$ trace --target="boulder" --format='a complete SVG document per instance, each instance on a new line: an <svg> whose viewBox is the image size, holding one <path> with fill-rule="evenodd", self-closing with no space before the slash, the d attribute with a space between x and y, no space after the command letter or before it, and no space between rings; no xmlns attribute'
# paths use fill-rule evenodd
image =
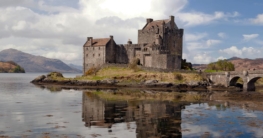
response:
<svg viewBox="0 0 263 138"><path fill-rule="evenodd" d="M165 87L170 87L174 86L173 83L165 82L159 82L161 83L157 83L156 86L158 87L167 88Z"/></svg>
<svg viewBox="0 0 263 138"><path fill-rule="evenodd" d="M95 86L101 83L99 82L101 81L87 80L79 80L81 81L75 80L75 82L73 82L77 85L82 86Z"/></svg>
<svg viewBox="0 0 263 138"><path fill-rule="evenodd" d="M46 78L41 81L47 83L57 82L58 81L54 80L51 78L46 77Z"/></svg>
<svg viewBox="0 0 263 138"><path fill-rule="evenodd" d="M199 84L199 82L197 81L191 81L186 84L189 86L198 86Z"/></svg>
<svg viewBox="0 0 263 138"><path fill-rule="evenodd" d="M43 81L46 77L45 75L40 75L42 76L39 76L30 82L39 82Z"/></svg>
<svg viewBox="0 0 263 138"><path fill-rule="evenodd" d="M147 80L143 83L146 85L151 85L159 83L158 82L158 80Z"/></svg>
<svg viewBox="0 0 263 138"><path fill-rule="evenodd" d="M118 83L118 81L114 79L104 79L106 80L101 80L100 83L105 84L114 84Z"/></svg>

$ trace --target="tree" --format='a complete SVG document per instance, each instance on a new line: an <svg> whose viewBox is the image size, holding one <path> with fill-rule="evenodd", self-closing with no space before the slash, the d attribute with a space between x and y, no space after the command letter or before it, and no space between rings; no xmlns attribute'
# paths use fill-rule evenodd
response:
<svg viewBox="0 0 263 138"><path fill-rule="evenodd" d="M193 70L192 65L191 63L186 61L186 59L182 59L181 64L181 69L188 70Z"/></svg>
<svg viewBox="0 0 263 138"><path fill-rule="evenodd" d="M235 69L234 64L226 60L219 60L216 62L208 64L207 69L207 70L211 70L224 71L234 71Z"/></svg>

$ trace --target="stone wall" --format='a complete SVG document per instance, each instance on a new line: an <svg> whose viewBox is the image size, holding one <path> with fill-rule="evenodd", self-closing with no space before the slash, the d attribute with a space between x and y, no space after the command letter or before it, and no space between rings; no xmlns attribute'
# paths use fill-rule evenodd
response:
<svg viewBox="0 0 263 138"><path fill-rule="evenodd" d="M126 49L123 45L116 45L116 53L115 51L116 55L116 63L126 64L129 63L128 51Z"/></svg>
<svg viewBox="0 0 263 138"><path fill-rule="evenodd" d="M94 47L84 47L84 66L83 64L84 70L84 74L89 68L94 67L95 67L103 65L105 62L105 46L98 46Z"/></svg>
<svg viewBox="0 0 263 138"><path fill-rule="evenodd" d="M116 63L116 53L115 53L117 48L116 45L116 44L112 38L110 41L106 46L106 63Z"/></svg>
<svg viewBox="0 0 263 138"><path fill-rule="evenodd" d="M138 44L151 43L155 42L156 38L157 33L159 35L160 35L161 38L163 38L163 27L158 27L160 28L155 27L154 29L148 30L138 30Z"/></svg>
<svg viewBox="0 0 263 138"><path fill-rule="evenodd" d="M167 67L167 54L158 54L156 55L152 55L152 66L150 67L157 68L166 69Z"/></svg>

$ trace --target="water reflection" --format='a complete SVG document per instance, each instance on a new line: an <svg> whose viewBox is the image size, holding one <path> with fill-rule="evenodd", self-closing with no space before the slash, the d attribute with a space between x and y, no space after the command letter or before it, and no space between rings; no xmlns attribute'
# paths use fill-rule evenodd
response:
<svg viewBox="0 0 263 138"><path fill-rule="evenodd" d="M136 122L136 128L137 138L156 137L182 137L181 128L181 111L186 104L169 102L147 101L111 101L103 100L98 97L94 94L89 92L83 92L83 108L82 117L86 127L94 126L108 128L108 132L112 132L111 128L112 124L124 122L126 123L128 129L132 129L129 126L129 122Z"/></svg>

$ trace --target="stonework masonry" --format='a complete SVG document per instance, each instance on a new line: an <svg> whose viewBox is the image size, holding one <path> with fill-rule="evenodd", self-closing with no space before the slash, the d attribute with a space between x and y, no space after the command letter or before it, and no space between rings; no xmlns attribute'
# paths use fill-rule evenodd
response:
<svg viewBox="0 0 263 138"><path fill-rule="evenodd" d="M88 37L86 42L83 47L83 74L92 67L96 67L101 66L106 63L112 63L127 64L131 62L136 59L138 59L140 64L144 67L162 69L168 69L175 70L181 68L182 52L183 44L183 34L184 30L178 28L174 21L174 16L170 16L170 19L160 20L154 20L150 18L146 20L145 26L140 30L138 30L138 44L132 44L132 41L128 40L127 44L116 44L112 35L108 38L104 38L94 39L92 37Z"/></svg>

